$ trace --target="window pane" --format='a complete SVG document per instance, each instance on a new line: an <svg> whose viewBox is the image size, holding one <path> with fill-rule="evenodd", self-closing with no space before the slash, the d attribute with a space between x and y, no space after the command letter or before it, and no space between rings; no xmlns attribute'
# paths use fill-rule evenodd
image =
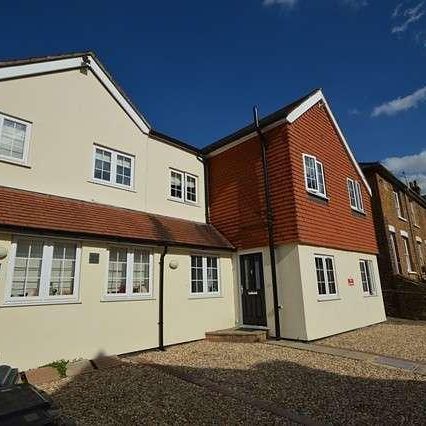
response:
<svg viewBox="0 0 426 426"><path fill-rule="evenodd" d="M53 256L51 270L51 278L49 290L49 295L53 296L66 295L70 295L74 294L74 282L76 263L76 258L77 248L76 244L68 243L54 243Z"/></svg>
<svg viewBox="0 0 426 426"><path fill-rule="evenodd" d="M150 255L148 251L135 250L134 254L133 277L133 281L132 292L138 294L145 294L150 292Z"/></svg>
<svg viewBox="0 0 426 426"><path fill-rule="evenodd" d="M111 170L111 153L105 150L99 149L101 148L96 148L95 157L95 164L94 177L106 181L110 182Z"/></svg>
<svg viewBox="0 0 426 426"><path fill-rule="evenodd" d="M307 156L304 157L305 167L305 175L307 188L313 190L318 191L317 175L315 158Z"/></svg>
<svg viewBox="0 0 426 426"><path fill-rule="evenodd" d="M350 200L351 207L356 208L357 208L357 205L355 193L354 181L350 179L349 178L347 182L348 184L348 189Z"/></svg>
<svg viewBox="0 0 426 426"><path fill-rule="evenodd" d="M107 294L122 294L126 293L127 262L127 249L111 249L110 251L108 279L108 285Z"/></svg>
<svg viewBox="0 0 426 426"><path fill-rule="evenodd" d="M182 180L182 174L180 173L175 171L171 171L170 193L172 197L182 199L183 195L183 191L182 187L183 183Z"/></svg>
<svg viewBox="0 0 426 426"><path fill-rule="evenodd" d="M336 294L336 288L334 271L333 262L331 258L326 258L325 260L326 264L327 276L328 285L329 293L333 295Z"/></svg>
<svg viewBox="0 0 426 426"><path fill-rule="evenodd" d="M203 275L202 256L191 256L191 293L203 293L204 290L203 285Z"/></svg>
<svg viewBox="0 0 426 426"><path fill-rule="evenodd" d="M8 119L4 118L0 138L0 155L2 155L17 159L24 159L24 151L26 131L27 126L21 123Z"/></svg>
<svg viewBox="0 0 426 426"><path fill-rule="evenodd" d="M130 158L122 155L117 155L117 164L116 183L128 186L130 186L131 182L131 172L132 162Z"/></svg>
<svg viewBox="0 0 426 426"><path fill-rule="evenodd" d="M364 261L360 261L360 268L363 291L366 292L368 292L368 279L366 266L366 262Z"/></svg>
<svg viewBox="0 0 426 426"><path fill-rule="evenodd" d="M318 162L316 162L317 172L318 192L321 194L325 195L325 184L323 168L322 163Z"/></svg>
<svg viewBox="0 0 426 426"><path fill-rule="evenodd" d="M218 279L218 259L215 257L207 257L207 292L218 292L219 290Z"/></svg>
<svg viewBox="0 0 426 426"><path fill-rule="evenodd" d="M326 288L325 277L323 259L320 257L316 257L315 260L317 279L318 291L320 295L323 295L327 294Z"/></svg>
<svg viewBox="0 0 426 426"><path fill-rule="evenodd" d="M191 202L195 202L197 201L196 184L196 178L192 176L188 175L186 175L186 199Z"/></svg>
<svg viewBox="0 0 426 426"><path fill-rule="evenodd" d="M43 242L40 240L18 240L17 245L14 270L13 275L11 297L32 297L39 296L43 249Z"/></svg>

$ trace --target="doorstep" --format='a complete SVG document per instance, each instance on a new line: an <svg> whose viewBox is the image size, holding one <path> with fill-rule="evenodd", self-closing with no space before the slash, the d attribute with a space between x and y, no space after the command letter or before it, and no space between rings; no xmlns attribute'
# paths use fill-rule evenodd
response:
<svg viewBox="0 0 426 426"><path fill-rule="evenodd" d="M246 327L235 327L235 328L213 331L205 333L207 341L222 342L249 343L266 342L268 335L268 330L262 329L257 329Z"/></svg>

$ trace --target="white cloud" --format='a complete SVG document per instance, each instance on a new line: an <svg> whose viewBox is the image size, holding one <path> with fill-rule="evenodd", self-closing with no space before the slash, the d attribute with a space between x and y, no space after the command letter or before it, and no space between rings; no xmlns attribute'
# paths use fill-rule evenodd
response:
<svg viewBox="0 0 426 426"><path fill-rule="evenodd" d="M423 1L411 8L407 8L402 13L399 9L397 15L400 14L406 19L399 25L397 25L392 28L392 33L401 33L406 31L411 24L418 21L425 15L425 11L423 7L424 3ZM398 10L395 8L394 13Z"/></svg>
<svg viewBox="0 0 426 426"><path fill-rule="evenodd" d="M361 113L362 112L358 109L356 108L352 108L348 110L348 114L354 116L360 115Z"/></svg>
<svg viewBox="0 0 426 426"><path fill-rule="evenodd" d="M392 18L395 18L399 16L400 14L401 9L403 5L403 3L399 3L395 8L392 13Z"/></svg>
<svg viewBox="0 0 426 426"><path fill-rule="evenodd" d="M299 0L263 0L263 5L266 6L280 5L286 7L294 7L298 1Z"/></svg>
<svg viewBox="0 0 426 426"><path fill-rule="evenodd" d="M408 110L412 108L416 108L422 102L426 101L426 86L422 88L407 96L398 98L375 107L371 115L372 117L376 117L382 115L387 115L391 116L396 114L400 112Z"/></svg>
<svg viewBox="0 0 426 426"><path fill-rule="evenodd" d="M398 177L406 184L405 177L410 181L416 180L420 187L421 187L422 193L426 193L426 150L424 150L418 154L399 157L391 157L382 161L382 164Z"/></svg>
<svg viewBox="0 0 426 426"><path fill-rule="evenodd" d="M368 0L341 0L343 3L349 6L356 8L360 8L368 6L369 3Z"/></svg>

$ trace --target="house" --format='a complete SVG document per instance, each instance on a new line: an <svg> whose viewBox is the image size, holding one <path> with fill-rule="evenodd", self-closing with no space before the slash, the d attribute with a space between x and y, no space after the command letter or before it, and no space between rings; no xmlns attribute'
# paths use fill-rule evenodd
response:
<svg viewBox="0 0 426 426"><path fill-rule="evenodd" d="M0 322L3 326L0 360L26 370L58 359L92 358L105 354L120 354L164 346L203 338L206 332L244 325L269 329L272 336L311 340L385 320L376 257L377 249L372 218L370 190L320 90L261 120L258 129L250 126L201 150L154 130L92 52L0 63Z"/></svg>
<svg viewBox="0 0 426 426"><path fill-rule="evenodd" d="M387 314L391 316L419 319L426 319L426 257L426 201L421 195L419 187L416 182L412 182L407 186L380 163L362 163L361 166L371 186L373 195L373 214L379 250L378 262L383 289L384 300Z"/></svg>

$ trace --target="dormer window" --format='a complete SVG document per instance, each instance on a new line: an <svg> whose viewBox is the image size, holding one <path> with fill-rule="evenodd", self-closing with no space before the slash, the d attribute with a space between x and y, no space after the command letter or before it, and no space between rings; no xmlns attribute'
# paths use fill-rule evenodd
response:
<svg viewBox="0 0 426 426"><path fill-rule="evenodd" d="M8 160L13 162L22 163L26 163L27 159L28 148L31 125L30 123L4 115L0 114L0 159Z"/></svg>
<svg viewBox="0 0 426 426"><path fill-rule="evenodd" d="M326 193L324 173L323 164L315 157L310 155L304 154L303 157L304 163L305 183L307 191L315 195L326 198Z"/></svg>

